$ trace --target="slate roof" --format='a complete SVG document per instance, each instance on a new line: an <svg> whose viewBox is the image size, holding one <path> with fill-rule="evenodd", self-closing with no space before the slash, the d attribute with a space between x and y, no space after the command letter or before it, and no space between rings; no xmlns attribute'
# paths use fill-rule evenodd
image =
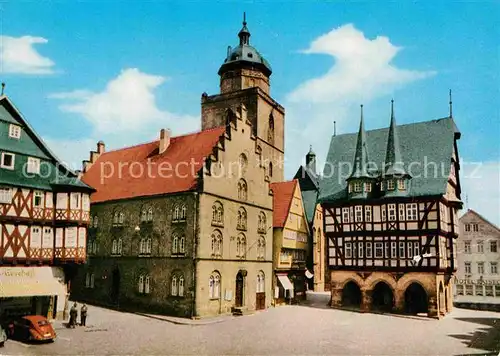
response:
<svg viewBox="0 0 500 356"><path fill-rule="evenodd" d="M310 191L302 191L301 190L303 203L307 220L310 223L312 223L314 216L315 209L317 204L318 192L313 190Z"/></svg>
<svg viewBox="0 0 500 356"><path fill-rule="evenodd" d="M363 110L363 106L361 106L361 116L359 129L356 143L356 147L354 159L353 164L353 169L351 174L348 178L371 178L371 174L368 169L369 167L369 158L366 139L366 133L364 125Z"/></svg>
<svg viewBox="0 0 500 356"><path fill-rule="evenodd" d="M95 163L84 174L82 180L98 190L91 196L91 202L96 203L131 198L189 191L197 188L198 178L197 174L204 164L205 158L209 156L225 131L225 127L216 128L195 133L171 138L169 146L165 152L159 154L159 140L121 149L106 152L100 155Z"/></svg>
<svg viewBox="0 0 500 356"><path fill-rule="evenodd" d="M400 150L405 169L413 177L408 181L408 197L440 195L445 194L451 166L451 160L454 148L454 139L460 135L452 118L444 118L436 120L401 125L397 126ZM342 200L347 199L346 179L349 175L356 148L357 133L332 136L322 177L320 181L320 202ZM377 166L381 175L384 164L387 146L389 128L366 131L367 146L370 161ZM436 170L431 162L437 164Z"/></svg>
<svg viewBox="0 0 500 356"><path fill-rule="evenodd" d="M273 183L270 184L270 188L273 193L273 227L278 228L283 228L289 213L295 190L298 182L295 179L290 181Z"/></svg>
<svg viewBox="0 0 500 356"><path fill-rule="evenodd" d="M0 135L0 151L5 152L15 153L14 170L0 169L0 184L44 190L51 190L56 186L62 185L89 191L93 189L79 180L77 174L70 169L60 160L55 155L48 147L6 95L0 97ZM29 157L40 158L40 174L25 174L24 167ZM22 131L19 139L11 138L8 136L9 124L14 124L20 126Z"/></svg>

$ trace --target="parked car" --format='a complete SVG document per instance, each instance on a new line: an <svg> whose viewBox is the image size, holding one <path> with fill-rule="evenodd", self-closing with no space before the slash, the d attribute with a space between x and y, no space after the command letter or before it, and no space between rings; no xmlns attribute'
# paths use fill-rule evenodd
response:
<svg viewBox="0 0 500 356"><path fill-rule="evenodd" d="M5 331L1 325L0 326L0 347L3 347L5 342L7 339L7 335Z"/></svg>
<svg viewBox="0 0 500 356"><path fill-rule="evenodd" d="M10 322L8 326L9 334L9 338L13 338L28 341L52 341L56 338L56 334L50 322L45 317L37 315L30 315L17 318Z"/></svg>

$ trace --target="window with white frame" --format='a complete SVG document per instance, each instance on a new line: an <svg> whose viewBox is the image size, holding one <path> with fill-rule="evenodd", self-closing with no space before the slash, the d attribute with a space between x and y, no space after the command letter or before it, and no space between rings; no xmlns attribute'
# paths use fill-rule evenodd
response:
<svg viewBox="0 0 500 356"><path fill-rule="evenodd" d="M348 193L352 193L353 189L353 183L349 183L348 186Z"/></svg>
<svg viewBox="0 0 500 356"><path fill-rule="evenodd" d="M464 265L464 269L466 274L471 274L471 270L472 270L471 266L471 262L465 262Z"/></svg>
<svg viewBox="0 0 500 356"><path fill-rule="evenodd" d="M483 286L481 285L476 285L475 288L475 295L479 296L483 296L484 295Z"/></svg>
<svg viewBox="0 0 500 356"><path fill-rule="evenodd" d="M368 258L372 258L372 242L367 242L366 245L366 257Z"/></svg>
<svg viewBox="0 0 500 356"><path fill-rule="evenodd" d="M212 232L211 239L211 254L213 258L222 258L222 250L223 238L221 233L219 230L215 230Z"/></svg>
<svg viewBox="0 0 500 356"><path fill-rule="evenodd" d="M247 228L247 214L246 210L242 207L240 207L237 213L237 229L242 230L246 230ZM290 214L290 220L292 216Z"/></svg>
<svg viewBox="0 0 500 356"><path fill-rule="evenodd" d="M10 169L10 170L14 169L15 155L11 153L3 152L2 151L0 165L1 168Z"/></svg>
<svg viewBox="0 0 500 356"><path fill-rule="evenodd" d="M141 222L146 222L147 220L147 211L144 207L141 211Z"/></svg>
<svg viewBox="0 0 500 356"><path fill-rule="evenodd" d="M178 254L179 252L179 236L176 234L174 234L172 238L172 254Z"/></svg>
<svg viewBox="0 0 500 356"><path fill-rule="evenodd" d="M185 205L182 205L180 215L180 220L182 221L186 220L187 213L187 209Z"/></svg>
<svg viewBox="0 0 500 356"><path fill-rule="evenodd" d="M391 258L396 258L397 256L397 244L394 240L392 243L391 241Z"/></svg>
<svg viewBox="0 0 500 356"><path fill-rule="evenodd" d="M490 273L496 275L494 274L498 274L498 262L490 262Z"/></svg>
<svg viewBox="0 0 500 356"><path fill-rule="evenodd" d="M414 256L419 256L420 254L420 249L419 242L417 241L413 243L414 251Z"/></svg>
<svg viewBox="0 0 500 356"><path fill-rule="evenodd" d="M358 258L363 258L364 256L364 247L363 242L359 242L358 245Z"/></svg>
<svg viewBox="0 0 500 356"><path fill-rule="evenodd" d="M478 262L477 265L478 269L476 270L478 270L478 274L482 274L480 275L484 274L484 262Z"/></svg>
<svg viewBox="0 0 500 356"><path fill-rule="evenodd" d="M383 243L381 242L375 242L375 258L383 258Z"/></svg>
<svg viewBox="0 0 500 356"><path fill-rule="evenodd" d="M265 276L263 271L260 271L257 276L256 291L258 293L264 293L265 291Z"/></svg>
<svg viewBox="0 0 500 356"><path fill-rule="evenodd" d="M384 191L385 189L385 184L382 180L382 182L380 182L380 187L381 191Z"/></svg>
<svg viewBox="0 0 500 356"><path fill-rule="evenodd" d="M472 224L472 227L474 232L478 232L479 230L479 225L477 224Z"/></svg>
<svg viewBox="0 0 500 356"><path fill-rule="evenodd" d="M464 295L464 286L462 285L456 285L456 291L457 295Z"/></svg>
<svg viewBox="0 0 500 356"><path fill-rule="evenodd" d="M30 174L39 174L40 172L40 159L31 157L28 157L26 172Z"/></svg>
<svg viewBox="0 0 500 356"><path fill-rule="evenodd" d="M386 213L387 215L386 207L387 206L383 205L379 208L381 209L381 219L382 221L386 221L387 219Z"/></svg>
<svg viewBox="0 0 500 356"><path fill-rule="evenodd" d="M412 259L414 255L413 253L413 249L412 242L408 242L407 247L407 257L408 259Z"/></svg>
<svg viewBox="0 0 500 356"><path fill-rule="evenodd" d="M484 253L484 244L482 240L478 240L477 243L477 252L480 253Z"/></svg>
<svg viewBox="0 0 500 356"><path fill-rule="evenodd" d="M414 221L418 220L418 214L417 203L408 203L410 204L406 204L406 219L410 221Z"/></svg>
<svg viewBox="0 0 500 356"><path fill-rule="evenodd" d="M493 297L494 296L493 291L493 286L491 285L485 285L485 296Z"/></svg>
<svg viewBox="0 0 500 356"><path fill-rule="evenodd" d="M405 247L405 243L400 241L399 244L399 258L405 258L405 251L406 251Z"/></svg>
<svg viewBox="0 0 500 356"><path fill-rule="evenodd" d="M96 254L97 252L97 243L96 241L92 239L91 241L90 239L87 245L87 250L89 254Z"/></svg>
<svg viewBox="0 0 500 356"><path fill-rule="evenodd" d="M396 221L396 204L388 204L388 220L391 221Z"/></svg>
<svg viewBox="0 0 500 356"><path fill-rule="evenodd" d="M220 297L220 287L221 277L219 273L215 271L210 275L209 280L209 298L212 299L219 299Z"/></svg>
<svg viewBox="0 0 500 356"><path fill-rule="evenodd" d="M473 295L474 293L473 285L466 285L465 288L465 295Z"/></svg>
<svg viewBox="0 0 500 356"><path fill-rule="evenodd" d="M400 204L398 205L399 211L399 219L400 221L404 221L405 219L405 204Z"/></svg>
<svg viewBox="0 0 500 356"><path fill-rule="evenodd" d="M149 222L153 221L153 209L154 208L150 207L147 212L147 221Z"/></svg>
<svg viewBox="0 0 500 356"><path fill-rule="evenodd" d="M140 240L140 254L143 255L147 255L151 254L152 244L152 239L150 238L144 238Z"/></svg>
<svg viewBox="0 0 500 356"><path fill-rule="evenodd" d="M241 200L247 200L248 191L247 188L247 184L245 180L241 179L240 180L238 183L238 198Z"/></svg>
<svg viewBox="0 0 500 356"><path fill-rule="evenodd" d="M14 138L19 139L21 136L21 127L17 125L14 124L10 124L9 127L9 136L10 138Z"/></svg>
<svg viewBox="0 0 500 356"><path fill-rule="evenodd" d="M471 241L464 241L464 252L470 254L471 252Z"/></svg>
<svg viewBox="0 0 500 356"><path fill-rule="evenodd" d="M390 190L394 190L395 188L395 184L394 180L390 179L388 180L387 181L387 189Z"/></svg>
<svg viewBox="0 0 500 356"><path fill-rule="evenodd" d="M140 275L139 277L138 286L138 290L140 294L149 294L150 292L150 276L146 274L144 275Z"/></svg>
<svg viewBox="0 0 500 356"><path fill-rule="evenodd" d="M180 219L180 210L179 206L175 206L173 210L173 221L179 221Z"/></svg>
<svg viewBox="0 0 500 356"><path fill-rule="evenodd" d="M386 258L390 258L390 244L387 240L385 243L384 241L385 253L384 257Z"/></svg>
<svg viewBox="0 0 500 356"><path fill-rule="evenodd" d="M357 192L362 192L362 183L360 182L356 182L358 181L354 182L354 191Z"/></svg>
<svg viewBox="0 0 500 356"><path fill-rule="evenodd" d="M180 254L184 254L185 252L185 237L183 236L181 236L179 240L179 252Z"/></svg>
<svg viewBox="0 0 500 356"><path fill-rule="evenodd" d="M497 253L498 249L497 251L497 241L490 241L490 252L495 253Z"/></svg>
<svg viewBox="0 0 500 356"><path fill-rule="evenodd" d="M112 255L121 255L122 253L122 239L120 238L116 239L115 238L112 242Z"/></svg>
<svg viewBox="0 0 500 356"><path fill-rule="evenodd" d="M173 296L177 296L182 297L184 296L184 277L181 275L176 274L178 275L173 275L171 281L171 293L169 293Z"/></svg>
<svg viewBox="0 0 500 356"><path fill-rule="evenodd" d="M363 207L361 206L355 206L355 221L358 222L362 222L363 220Z"/></svg>
<svg viewBox="0 0 500 356"><path fill-rule="evenodd" d="M33 206L36 207L43 207L43 192L39 191L34 191Z"/></svg>
<svg viewBox="0 0 500 356"><path fill-rule="evenodd" d="M372 220L372 207L370 206L365 206L365 221L367 222L371 222Z"/></svg>
<svg viewBox="0 0 500 356"><path fill-rule="evenodd" d="M257 253L257 258L260 259L265 259L265 254L266 244L265 239L262 235L258 240Z"/></svg>
<svg viewBox="0 0 500 356"><path fill-rule="evenodd" d="M10 204L12 203L13 195L13 189L11 188L4 187L0 187L0 204Z"/></svg>
<svg viewBox="0 0 500 356"><path fill-rule="evenodd" d="M349 208L345 207L347 208L342 208L342 214L343 218L342 216L343 223L349 223Z"/></svg>
<svg viewBox="0 0 500 356"><path fill-rule="evenodd" d="M345 245L345 258L352 258L352 246L350 242L346 242Z"/></svg>
<svg viewBox="0 0 500 356"><path fill-rule="evenodd" d="M224 211L222 203L218 201L217 201L213 204L212 209L212 225L221 226L223 226L224 222Z"/></svg>
<svg viewBox="0 0 500 356"><path fill-rule="evenodd" d="M365 188L365 192L371 192L372 190L372 183L368 182L366 182L365 184L364 182Z"/></svg>
<svg viewBox="0 0 500 356"><path fill-rule="evenodd" d="M94 273L87 272L86 275L86 288L94 288L95 284L94 285L95 281Z"/></svg>
<svg viewBox="0 0 500 356"><path fill-rule="evenodd" d="M470 232L471 230L471 225L469 224L465 224L465 230L466 232Z"/></svg>
<svg viewBox="0 0 500 356"><path fill-rule="evenodd" d="M399 179L398 182L398 190L406 190L406 181L403 179Z"/></svg>

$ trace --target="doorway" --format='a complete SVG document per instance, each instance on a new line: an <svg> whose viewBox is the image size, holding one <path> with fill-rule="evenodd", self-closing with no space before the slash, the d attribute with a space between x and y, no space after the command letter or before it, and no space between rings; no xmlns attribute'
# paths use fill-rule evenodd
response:
<svg viewBox="0 0 500 356"><path fill-rule="evenodd" d="M387 284L383 282L379 282L373 290L372 295L372 305L373 309L381 311L388 312L392 310L394 305L394 298L392 290Z"/></svg>
<svg viewBox="0 0 500 356"><path fill-rule="evenodd" d="M405 311L410 314L427 313L428 309L427 293L421 285L417 283L413 283L405 290Z"/></svg>
<svg viewBox="0 0 500 356"><path fill-rule="evenodd" d="M351 281L346 284L342 290L342 306L345 307L360 307L362 298L362 294L360 288L355 282Z"/></svg>
<svg viewBox="0 0 500 356"><path fill-rule="evenodd" d="M242 307L243 305L244 279L243 275L241 271L239 271L236 277L235 299L235 306L238 307Z"/></svg>

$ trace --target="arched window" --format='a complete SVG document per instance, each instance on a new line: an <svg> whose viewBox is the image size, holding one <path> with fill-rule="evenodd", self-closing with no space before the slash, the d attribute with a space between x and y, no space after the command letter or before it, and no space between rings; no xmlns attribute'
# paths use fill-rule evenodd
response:
<svg viewBox="0 0 500 356"><path fill-rule="evenodd" d="M273 175L273 167L272 162L269 162L269 166L268 171L269 177L272 177Z"/></svg>
<svg viewBox="0 0 500 356"><path fill-rule="evenodd" d="M117 246L118 243L116 239L115 238L112 242L112 254L117 254L118 249Z"/></svg>
<svg viewBox="0 0 500 356"><path fill-rule="evenodd" d="M86 273L86 288L90 288L90 273Z"/></svg>
<svg viewBox="0 0 500 356"><path fill-rule="evenodd" d="M221 226L223 226L224 213L223 208L223 204L218 201L216 201L212 207L212 225Z"/></svg>
<svg viewBox="0 0 500 356"><path fill-rule="evenodd" d="M246 200L248 192L247 191L247 184L245 180L241 179L240 180L238 183L238 198L241 200Z"/></svg>
<svg viewBox="0 0 500 356"><path fill-rule="evenodd" d="M245 235L241 234L239 234L237 238L237 257L241 258L245 258L246 256L246 240Z"/></svg>
<svg viewBox="0 0 500 356"><path fill-rule="evenodd" d="M186 218L186 207L184 204L181 209L181 213L180 220L185 220Z"/></svg>
<svg viewBox="0 0 500 356"><path fill-rule="evenodd" d="M179 253L184 254L185 252L185 237L183 236L181 236L179 242Z"/></svg>
<svg viewBox="0 0 500 356"><path fill-rule="evenodd" d="M145 252L145 239L141 239L140 242L139 250L140 254L144 254Z"/></svg>
<svg viewBox="0 0 500 356"><path fill-rule="evenodd" d="M274 144L274 128L275 130L274 123L274 118L271 112L271 116L270 114L269 119L268 138L268 142L271 144Z"/></svg>
<svg viewBox="0 0 500 356"><path fill-rule="evenodd" d="M261 293L265 292L265 276L263 271L260 271L257 276L257 282L256 291L257 293Z"/></svg>
<svg viewBox="0 0 500 356"><path fill-rule="evenodd" d="M149 294L150 292L150 276L146 276L144 280L144 292L145 294Z"/></svg>
<svg viewBox="0 0 500 356"><path fill-rule="evenodd" d="M120 256L122 253L122 240L120 237L118 240L118 250L117 252Z"/></svg>
<svg viewBox="0 0 500 356"><path fill-rule="evenodd" d="M98 226L98 216L95 216L94 219L94 228L97 228Z"/></svg>
<svg viewBox="0 0 500 356"><path fill-rule="evenodd" d="M178 206L175 206L173 213L173 219L174 221L178 221L180 218L180 210Z"/></svg>
<svg viewBox="0 0 500 356"><path fill-rule="evenodd" d="M171 283L171 295L173 296L177 296L178 294L178 283L177 276L174 275L172 278Z"/></svg>
<svg viewBox="0 0 500 356"><path fill-rule="evenodd" d="M221 277L218 271L213 271L209 278L209 298L212 299L216 299L220 298L220 287Z"/></svg>
<svg viewBox="0 0 500 356"><path fill-rule="evenodd" d="M125 223L124 222L124 213L120 212L122 213L119 213L119 219L118 223L121 224Z"/></svg>
<svg viewBox="0 0 500 356"><path fill-rule="evenodd" d="M153 209L154 208L150 207L147 212L147 221L152 221L153 219Z"/></svg>
<svg viewBox="0 0 500 356"><path fill-rule="evenodd" d="M177 235L175 233L172 238L172 254L177 254L179 251L179 239Z"/></svg>
<svg viewBox="0 0 500 356"><path fill-rule="evenodd" d="M140 277L139 275L138 288L139 293L144 293L144 277L142 274Z"/></svg>
<svg viewBox="0 0 500 356"><path fill-rule="evenodd" d="M260 236L257 245L257 258L260 259L265 259L266 248L266 244L265 239L263 236Z"/></svg>
<svg viewBox="0 0 500 356"><path fill-rule="evenodd" d="M143 208L141 211L141 222L146 222L147 220L147 212L146 208Z"/></svg>
<svg viewBox="0 0 500 356"><path fill-rule="evenodd" d="M115 225L119 224L119 214L118 212L114 212L113 217L113 224Z"/></svg>
<svg viewBox="0 0 500 356"><path fill-rule="evenodd" d="M223 238L221 232L218 230L214 230L211 236L211 247L212 257L219 258L223 257L222 256L222 248Z"/></svg>
<svg viewBox="0 0 500 356"><path fill-rule="evenodd" d="M90 278L90 288L94 288L95 284L93 283L95 282L94 273L91 273Z"/></svg>
<svg viewBox="0 0 500 356"><path fill-rule="evenodd" d="M248 160L245 154L243 153L241 153L239 157L239 173L241 174L245 173L247 167L248 161Z"/></svg>
<svg viewBox="0 0 500 356"><path fill-rule="evenodd" d="M184 296L184 277L182 276L179 277L178 286L178 296Z"/></svg>
<svg viewBox="0 0 500 356"><path fill-rule="evenodd" d="M237 214L237 228L241 230L246 230L247 228L247 214L246 210L242 207L240 207Z"/></svg>
<svg viewBox="0 0 500 356"><path fill-rule="evenodd" d="M266 215L265 213L261 211L259 214L258 219L258 232L262 233L266 233L267 231L267 220Z"/></svg>

